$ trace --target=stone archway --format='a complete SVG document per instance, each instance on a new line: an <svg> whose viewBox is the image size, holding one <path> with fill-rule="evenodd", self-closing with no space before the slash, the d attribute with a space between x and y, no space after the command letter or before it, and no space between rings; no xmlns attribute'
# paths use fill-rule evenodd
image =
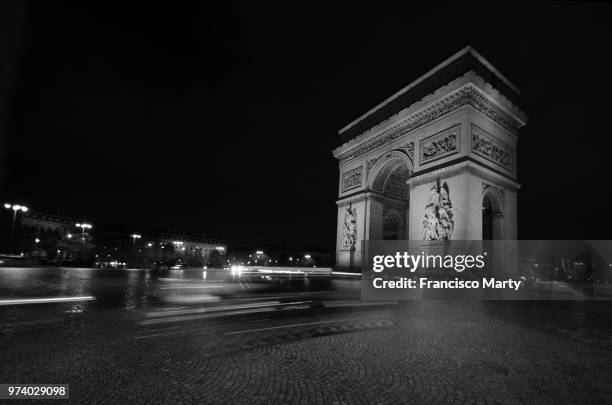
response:
<svg viewBox="0 0 612 405"><path fill-rule="evenodd" d="M422 245L436 245L438 240L480 240L484 237L501 240L515 240L517 235L517 194L516 151L519 129L527 123L527 116L517 105L519 90L472 48L466 47L340 130L341 143L333 153L339 164L339 173L337 209L336 268L360 269L366 254L368 240L399 239L417 241Z"/></svg>
<svg viewBox="0 0 612 405"><path fill-rule="evenodd" d="M504 216L502 200L500 193L493 187L490 186L485 188L482 201L482 240L498 240L503 239L503 220Z"/></svg>
<svg viewBox="0 0 612 405"><path fill-rule="evenodd" d="M398 209L394 208L389 208L383 212L383 240L397 240L402 239L405 230L404 223L405 222L402 218L402 213Z"/></svg>
<svg viewBox="0 0 612 405"><path fill-rule="evenodd" d="M378 160L377 164L373 166L368 178L369 191L372 195L371 205L376 207L370 210L369 222L368 226L373 237L388 240L399 240L408 238L409 198L409 188L408 181L412 172L412 163L407 155L401 151L390 151Z"/></svg>

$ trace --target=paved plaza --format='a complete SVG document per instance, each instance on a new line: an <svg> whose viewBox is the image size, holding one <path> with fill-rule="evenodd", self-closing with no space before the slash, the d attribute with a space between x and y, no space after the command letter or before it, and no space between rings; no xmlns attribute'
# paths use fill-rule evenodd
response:
<svg viewBox="0 0 612 405"><path fill-rule="evenodd" d="M609 383L612 372L612 307L605 301L529 302L480 302L428 301L365 304L359 301L358 283L338 280L327 290L235 292L215 301L201 291L221 290L224 283L196 280L155 279L146 272L116 276L72 271L25 281L38 290L57 294L56 287L71 295L93 293L95 301L32 305L0 306L2 325L0 337L1 383L69 383L71 403L234 403L239 404L472 403L611 403L612 389ZM3 287L11 283L5 273Z"/></svg>
<svg viewBox="0 0 612 405"><path fill-rule="evenodd" d="M554 325L554 319L542 319L530 309L515 303L474 304L443 302L416 302L394 307L343 310L324 313L306 310L298 314L269 317L245 317L214 322L186 322L155 328L139 326L137 320L110 312L97 314L95 322L82 315L48 320L34 329L2 337L0 353L3 363L0 379L4 382L70 383L71 403L149 403L162 402L185 403L457 403L606 403L612 398L608 375L612 375L612 339L610 335L576 325L576 329L560 329ZM568 310L588 312L592 308L576 307ZM513 305L514 310L506 310L502 305Z"/></svg>

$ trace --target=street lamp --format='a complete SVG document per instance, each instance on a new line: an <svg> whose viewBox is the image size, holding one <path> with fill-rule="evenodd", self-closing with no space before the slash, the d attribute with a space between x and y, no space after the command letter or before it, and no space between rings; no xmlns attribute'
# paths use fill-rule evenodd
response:
<svg viewBox="0 0 612 405"><path fill-rule="evenodd" d="M137 234L131 234L133 235L129 235L133 238L133 247L135 247L135 243L136 239L140 239L141 237L141 235Z"/></svg>
<svg viewBox="0 0 612 405"><path fill-rule="evenodd" d="M80 227L82 230L82 237L83 241L85 238L85 234L84 236L85 229L91 229L93 226L91 224L85 223L76 223L76 227Z"/></svg>
<svg viewBox="0 0 612 405"><path fill-rule="evenodd" d="M4 206L5 209L12 209L13 211L12 223L11 228L11 236L15 235L14 234L15 225L17 213L18 211L27 212L28 210L27 206L16 204L12 205L8 203L5 203Z"/></svg>

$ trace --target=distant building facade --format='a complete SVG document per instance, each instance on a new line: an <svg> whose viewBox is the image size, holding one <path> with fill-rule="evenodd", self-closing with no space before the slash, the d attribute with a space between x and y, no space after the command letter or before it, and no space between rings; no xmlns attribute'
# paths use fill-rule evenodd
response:
<svg viewBox="0 0 612 405"><path fill-rule="evenodd" d="M159 264L179 264L198 267L208 265L219 266L225 264L228 247L223 241L185 234L149 232L138 233L138 238L134 237L137 233L119 225L110 228L106 227L89 229L83 229L77 226L77 220L57 215L28 211L20 218L19 227L21 238L21 249L37 257L53 258L57 255L62 256L62 262L68 262L69 257L77 257L71 251L77 248L88 250L95 259L97 265L114 262L141 267L147 267Z"/></svg>
<svg viewBox="0 0 612 405"><path fill-rule="evenodd" d="M28 211L22 215L20 226L28 230L33 234L52 233L58 235L75 231L76 227L76 221L71 218L50 214Z"/></svg>
<svg viewBox="0 0 612 405"><path fill-rule="evenodd" d="M199 256L205 264L211 262L211 256L213 253L225 258L227 254L227 245L222 241L189 235L172 233L160 233L157 239L157 243L164 245L173 245L175 251L178 253L184 252L184 256Z"/></svg>

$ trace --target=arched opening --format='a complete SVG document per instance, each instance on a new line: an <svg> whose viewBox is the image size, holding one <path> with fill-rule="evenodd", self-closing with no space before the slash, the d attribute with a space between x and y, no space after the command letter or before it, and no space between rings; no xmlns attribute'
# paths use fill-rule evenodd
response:
<svg viewBox="0 0 612 405"><path fill-rule="evenodd" d="M383 240L395 240L402 239L403 235L404 226L403 225L404 221L402 220L400 212L394 208L389 208L384 212L383 217Z"/></svg>
<svg viewBox="0 0 612 405"><path fill-rule="evenodd" d="M409 186L407 182L411 175L411 163L405 155L400 152L394 151L389 153L383 158L378 163L373 169L370 181L370 190L376 195L379 208L370 219L372 227L379 229L374 234L385 240L400 240L409 238L408 229L409 199Z"/></svg>
<svg viewBox="0 0 612 405"><path fill-rule="evenodd" d="M487 190L483 196L482 207L482 240L496 240L503 239L502 227L503 221L503 212L501 206L501 201L496 191L492 190Z"/></svg>
<svg viewBox="0 0 612 405"><path fill-rule="evenodd" d="M491 201L489 196L485 195L483 199L482 214L482 240L493 240L493 213Z"/></svg>

